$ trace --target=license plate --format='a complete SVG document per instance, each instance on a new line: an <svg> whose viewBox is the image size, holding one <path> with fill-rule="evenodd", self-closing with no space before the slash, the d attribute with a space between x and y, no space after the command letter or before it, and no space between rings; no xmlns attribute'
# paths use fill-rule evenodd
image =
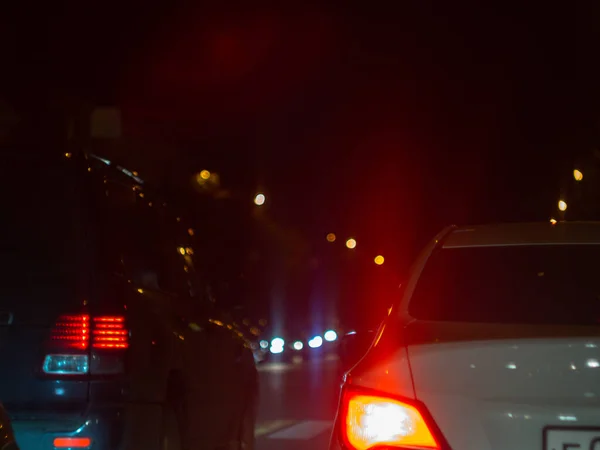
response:
<svg viewBox="0 0 600 450"><path fill-rule="evenodd" d="M544 445L543 450L600 450L600 427L583 427L579 428L575 427L547 427L544 431Z"/></svg>

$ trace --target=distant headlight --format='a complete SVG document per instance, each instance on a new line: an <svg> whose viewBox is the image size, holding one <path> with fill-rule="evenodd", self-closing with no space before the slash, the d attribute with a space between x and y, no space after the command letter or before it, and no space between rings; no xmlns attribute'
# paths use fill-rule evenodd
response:
<svg viewBox="0 0 600 450"><path fill-rule="evenodd" d="M298 351L302 350L303 348L303 343L301 341L297 341L293 343L293 348Z"/></svg>
<svg viewBox="0 0 600 450"><path fill-rule="evenodd" d="M308 342L309 347L313 348L317 348L321 347L323 343L323 339L319 336L315 336L310 340Z"/></svg>
<svg viewBox="0 0 600 450"><path fill-rule="evenodd" d="M270 352L273 354L279 354L283 352L284 350L284 348L283 347L275 346L271 346L270 348Z"/></svg>
<svg viewBox="0 0 600 450"><path fill-rule="evenodd" d="M284 347L285 343L285 341L281 338L277 337L273 339L272 338L271 345L273 347Z"/></svg>
<svg viewBox="0 0 600 450"><path fill-rule="evenodd" d="M329 342L332 342L336 340L337 338L337 333L333 330L329 330L324 333L324 339Z"/></svg>

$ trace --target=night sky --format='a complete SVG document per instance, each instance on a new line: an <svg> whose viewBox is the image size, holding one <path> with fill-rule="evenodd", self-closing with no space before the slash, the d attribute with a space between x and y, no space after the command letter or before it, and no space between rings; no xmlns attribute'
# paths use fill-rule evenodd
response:
<svg viewBox="0 0 600 450"><path fill-rule="evenodd" d="M245 199L261 188L268 194L268 209L254 222L243 252L252 252L267 230L319 269L295 290L298 298L312 297L322 278L339 287L351 275L361 274L360 287L349 288L355 297L375 292L374 285L395 283L419 247L445 224L546 219L556 213L556 201L576 161L598 148L600 16L592 2L577 2L576 6L488 4L419 1L392 7L365 3L291 6L212 6L174 1L171 6L148 2L129 5L48 2L35 11L19 5L2 6L0 37L3 97L22 110L56 111L88 104L118 104L123 108L126 134L153 144L134 154L138 167L166 184L185 185L193 173L205 168L219 172L223 186ZM359 242L351 269L343 246L328 247L323 236L333 231L342 239L354 235ZM384 253L386 276L373 272L372 256ZM278 267L279 252L269 253L264 267ZM314 310L315 301L294 300ZM266 282L264 289L272 294L279 289Z"/></svg>

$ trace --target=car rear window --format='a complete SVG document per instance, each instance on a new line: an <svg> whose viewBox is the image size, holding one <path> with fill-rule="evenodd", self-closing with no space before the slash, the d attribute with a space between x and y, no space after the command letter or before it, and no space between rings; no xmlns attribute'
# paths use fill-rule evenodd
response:
<svg viewBox="0 0 600 450"><path fill-rule="evenodd" d="M416 319L429 321L522 324L559 324L596 325L600 323L600 245L535 245L440 249L431 256L422 273L409 304L409 314Z"/></svg>

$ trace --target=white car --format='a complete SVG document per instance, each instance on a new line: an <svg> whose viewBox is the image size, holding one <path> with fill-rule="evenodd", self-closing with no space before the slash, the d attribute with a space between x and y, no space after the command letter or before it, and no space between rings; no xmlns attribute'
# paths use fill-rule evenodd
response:
<svg viewBox="0 0 600 450"><path fill-rule="evenodd" d="M367 353L346 373L330 448L359 450L380 448L477 450L600 450L600 223L574 223L495 224L472 227L450 227L438 235L419 256L403 286L399 301L390 310Z"/></svg>

